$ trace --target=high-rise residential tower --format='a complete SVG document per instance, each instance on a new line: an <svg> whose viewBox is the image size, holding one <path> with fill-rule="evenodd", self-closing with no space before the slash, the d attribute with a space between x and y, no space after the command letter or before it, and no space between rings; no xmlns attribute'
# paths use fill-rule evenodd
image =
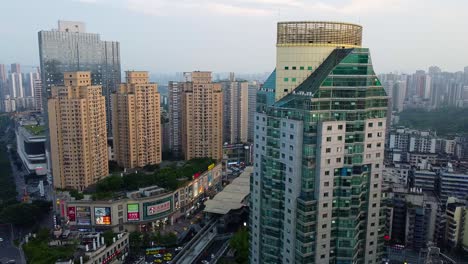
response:
<svg viewBox="0 0 468 264"><path fill-rule="evenodd" d="M51 86L51 95L48 100L48 109L49 129L51 145L51 155L53 175L53 183L55 188L69 188L82 190L108 175L108 157L106 128L105 99L102 95L102 87L98 85L91 85L91 72L66 72L63 79L65 86Z"/></svg>
<svg viewBox="0 0 468 264"><path fill-rule="evenodd" d="M115 159L119 165L125 168L130 168L143 167L147 165L160 164L162 152L161 145L161 125L160 102L160 95L158 92L157 84L149 82L149 76L147 71L126 71L126 83L120 85L119 90L112 95L112 110L114 141L114 147Z"/></svg>
<svg viewBox="0 0 468 264"><path fill-rule="evenodd" d="M12 63L14 64L11 64L11 73L21 73L21 68L20 64L16 63Z"/></svg>
<svg viewBox="0 0 468 264"><path fill-rule="evenodd" d="M253 142L254 136L254 119L256 106L256 102L257 92L260 88L260 84L256 81L253 81L248 83L248 119L247 138L248 142Z"/></svg>
<svg viewBox="0 0 468 264"><path fill-rule="evenodd" d="M43 97L45 101L50 95L50 88L54 85L63 85L64 81L63 76L64 72L77 71L90 71L92 85L101 85L103 88L103 94L106 99L106 115L108 123L107 128L110 136L112 135L111 114L111 108L110 97L112 92L116 91L121 81L120 50L119 42L111 41L102 41L99 34L85 32L85 23L69 21L58 21L58 29L52 30L44 30L38 32L41 78L43 82ZM46 113L48 109L44 109Z"/></svg>
<svg viewBox="0 0 468 264"><path fill-rule="evenodd" d="M196 71L185 75L187 80L184 84L184 88L182 94L182 150L186 160L198 157L209 157L219 160L223 157L222 147L223 105L223 97L220 83L212 83L211 72Z"/></svg>
<svg viewBox="0 0 468 264"><path fill-rule="evenodd" d="M184 87L184 82L179 82L169 81L168 95L169 117L169 137L170 151L174 159L175 158L180 158L183 156L182 147L182 110L182 94Z"/></svg>
<svg viewBox="0 0 468 264"><path fill-rule="evenodd" d="M249 100L249 85L247 81L235 81L234 73L230 73L230 80L221 82L223 94L223 141L232 144L236 143L247 142L248 138L248 122L249 110L248 106Z"/></svg>
<svg viewBox="0 0 468 264"><path fill-rule="evenodd" d="M387 105L388 98L373 69L369 50L361 47L362 28L358 25L332 22L279 22L278 27L278 59L276 73L276 89L277 101L270 106L264 104L258 105L255 120L254 159L254 174L251 180L250 233L250 263L377 263L381 256L385 229L381 226L380 201Z"/></svg>

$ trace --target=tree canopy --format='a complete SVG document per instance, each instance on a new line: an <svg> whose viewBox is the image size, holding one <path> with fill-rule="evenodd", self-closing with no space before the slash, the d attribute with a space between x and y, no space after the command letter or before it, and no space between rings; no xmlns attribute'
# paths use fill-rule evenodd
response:
<svg viewBox="0 0 468 264"><path fill-rule="evenodd" d="M155 185L170 190L174 190L182 186L185 182L189 181L194 174L198 172L204 172L210 164L215 163L215 160L208 158L198 158L187 161L183 165L178 167L175 163L163 168L158 168L152 173L143 172L124 175L125 176L115 175L107 177L97 183L96 187L96 191L93 195L95 200L108 199L112 198L113 194L120 191L129 191L138 190L138 188L146 187Z"/></svg>
<svg viewBox="0 0 468 264"><path fill-rule="evenodd" d="M441 108L429 111L418 109L405 110L399 114L399 125L416 129L430 129L436 131L438 135L443 136L457 134L468 134L468 108Z"/></svg>

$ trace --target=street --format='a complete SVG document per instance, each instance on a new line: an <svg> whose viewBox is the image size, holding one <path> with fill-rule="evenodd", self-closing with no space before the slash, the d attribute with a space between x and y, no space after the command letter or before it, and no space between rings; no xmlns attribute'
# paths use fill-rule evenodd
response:
<svg viewBox="0 0 468 264"><path fill-rule="evenodd" d="M13 242L13 238L11 237L12 233L10 226L11 225L3 224L5 225L0 225L0 236L3 240L0 244L0 259L1 263L5 263L9 260L15 260L17 264L22 263L26 263L21 260L22 258L19 249L14 246Z"/></svg>

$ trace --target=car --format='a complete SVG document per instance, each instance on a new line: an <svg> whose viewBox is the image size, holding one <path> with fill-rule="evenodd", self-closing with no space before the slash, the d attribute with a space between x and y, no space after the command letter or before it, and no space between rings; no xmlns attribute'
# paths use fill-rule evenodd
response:
<svg viewBox="0 0 468 264"><path fill-rule="evenodd" d="M175 248L175 251L179 251L183 249L182 247L179 247Z"/></svg>
<svg viewBox="0 0 468 264"><path fill-rule="evenodd" d="M205 264L209 264L209 261L205 260L202 260L201 263Z"/></svg>
<svg viewBox="0 0 468 264"><path fill-rule="evenodd" d="M163 256L161 254L157 254L153 256L156 258L161 258Z"/></svg>
<svg viewBox="0 0 468 264"><path fill-rule="evenodd" d="M166 261L168 261L172 260L172 257L171 257L167 256L169 257L164 257L165 262Z"/></svg>
<svg viewBox="0 0 468 264"><path fill-rule="evenodd" d="M154 263L161 263L164 262L160 259L156 259L155 258Z"/></svg>
<svg viewBox="0 0 468 264"><path fill-rule="evenodd" d="M172 254L171 253L167 253L163 256L168 257L172 257Z"/></svg>
<svg viewBox="0 0 468 264"><path fill-rule="evenodd" d="M5 240L2 238L0 238L0 242L3 242Z"/></svg>

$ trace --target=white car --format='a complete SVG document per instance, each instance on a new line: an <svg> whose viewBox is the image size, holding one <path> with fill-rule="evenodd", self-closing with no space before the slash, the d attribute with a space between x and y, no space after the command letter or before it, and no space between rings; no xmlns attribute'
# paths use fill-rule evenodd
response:
<svg viewBox="0 0 468 264"><path fill-rule="evenodd" d="M157 254L153 256L156 258L161 258L163 256L161 254Z"/></svg>
<svg viewBox="0 0 468 264"><path fill-rule="evenodd" d="M0 238L0 242L3 242L5 240L2 238Z"/></svg>
<svg viewBox="0 0 468 264"><path fill-rule="evenodd" d="M182 247L179 247L175 248L175 251L179 251L183 249Z"/></svg>

